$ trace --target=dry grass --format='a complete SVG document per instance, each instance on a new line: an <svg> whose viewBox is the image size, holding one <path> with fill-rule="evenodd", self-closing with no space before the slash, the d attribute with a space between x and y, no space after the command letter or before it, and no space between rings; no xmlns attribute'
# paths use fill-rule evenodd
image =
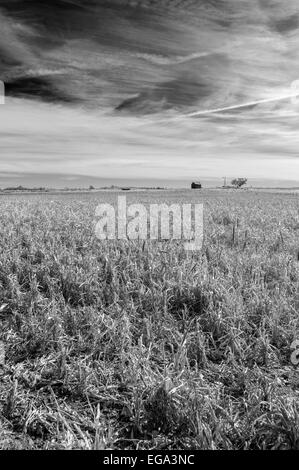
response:
<svg viewBox="0 0 299 470"><path fill-rule="evenodd" d="M0 449L299 449L298 370L290 362L290 345L299 334L299 264L298 259L299 211L298 196L240 192L203 192L201 194L205 204L205 240L202 252L186 253L179 242L99 242L94 235L94 211L99 200L114 198L113 194L66 196L4 196L0 198L0 339L5 343L6 363L0 370ZM161 198L186 202L199 196L187 191L183 193L168 192L131 194L126 196L146 203Z"/></svg>

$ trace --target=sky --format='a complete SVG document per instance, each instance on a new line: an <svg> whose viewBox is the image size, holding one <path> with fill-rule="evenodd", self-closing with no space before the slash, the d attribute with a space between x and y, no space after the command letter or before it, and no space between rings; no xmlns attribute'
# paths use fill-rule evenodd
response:
<svg viewBox="0 0 299 470"><path fill-rule="evenodd" d="M297 0L150 0L5 0L0 0L0 78L5 84L5 104L0 106L0 185L21 183L23 179L37 186L41 181L57 186L97 180L180 181L246 177L254 181L280 181L281 185L299 183L299 97L294 97L299 91L299 5Z"/></svg>

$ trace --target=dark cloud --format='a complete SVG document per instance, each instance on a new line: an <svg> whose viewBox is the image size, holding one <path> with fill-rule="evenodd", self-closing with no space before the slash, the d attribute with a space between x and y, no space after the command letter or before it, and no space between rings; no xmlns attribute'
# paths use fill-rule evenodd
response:
<svg viewBox="0 0 299 470"><path fill-rule="evenodd" d="M280 33L287 33L294 30L298 29L299 25L299 14L295 14L290 16L289 17L280 19L274 22L274 28Z"/></svg>
<svg viewBox="0 0 299 470"><path fill-rule="evenodd" d="M220 107L262 98L265 90L288 86L297 73L290 66L290 56L293 62L297 55L294 39L298 33L299 6L292 0L284 7L276 0L152 0L0 0L0 76L6 83L10 95L57 102L71 102L93 107L107 107L142 112L154 112L172 108L182 110L200 107ZM288 33L292 33L292 40L288 40ZM288 50L289 58L284 53Z"/></svg>
<svg viewBox="0 0 299 470"><path fill-rule="evenodd" d="M199 80L193 80L187 77L182 77L179 79L173 80L162 83L151 89L142 93L135 97L125 100L116 108L117 110L139 112L139 113L158 112L166 109L179 108L183 106L192 106L194 102L194 96L197 100L201 100L211 95L213 91L213 87L211 84L203 82L201 84Z"/></svg>
<svg viewBox="0 0 299 470"><path fill-rule="evenodd" d="M77 100L73 97L63 93L59 88L55 88L54 84L52 83L51 76L48 80L44 75L43 77L24 77L9 81L7 81L5 87L7 96L10 96L24 98L29 97L33 99L42 100L49 102L59 102L72 103Z"/></svg>

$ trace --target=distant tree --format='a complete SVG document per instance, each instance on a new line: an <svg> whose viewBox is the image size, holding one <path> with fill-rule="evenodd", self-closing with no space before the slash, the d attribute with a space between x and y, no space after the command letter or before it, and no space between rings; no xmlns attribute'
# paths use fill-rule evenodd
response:
<svg viewBox="0 0 299 470"><path fill-rule="evenodd" d="M89 188L89 190L94 190L95 189L93 185L90 185Z"/></svg>
<svg viewBox="0 0 299 470"><path fill-rule="evenodd" d="M247 183L247 178L236 178L231 181L231 184L237 188L240 188Z"/></svg>

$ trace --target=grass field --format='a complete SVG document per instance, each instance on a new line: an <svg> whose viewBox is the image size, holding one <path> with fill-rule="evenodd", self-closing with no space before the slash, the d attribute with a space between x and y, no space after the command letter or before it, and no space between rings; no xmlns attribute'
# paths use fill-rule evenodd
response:
<svg viewBox="0 0 299 470"><path fill-rule="evenodd" d="M5 362L0 368L0 449L299 449L299 370L291 361L291 344L299 335L299 195L238 191L193 191L131 192L126 195L129 202L204 202L204 244L201 252L186 252L179 241L162 242L100 241L94 235L95 209L99 202L114 202L118 193L108 192L89 194L0 196L0 339L5 347Z"/></svg>

